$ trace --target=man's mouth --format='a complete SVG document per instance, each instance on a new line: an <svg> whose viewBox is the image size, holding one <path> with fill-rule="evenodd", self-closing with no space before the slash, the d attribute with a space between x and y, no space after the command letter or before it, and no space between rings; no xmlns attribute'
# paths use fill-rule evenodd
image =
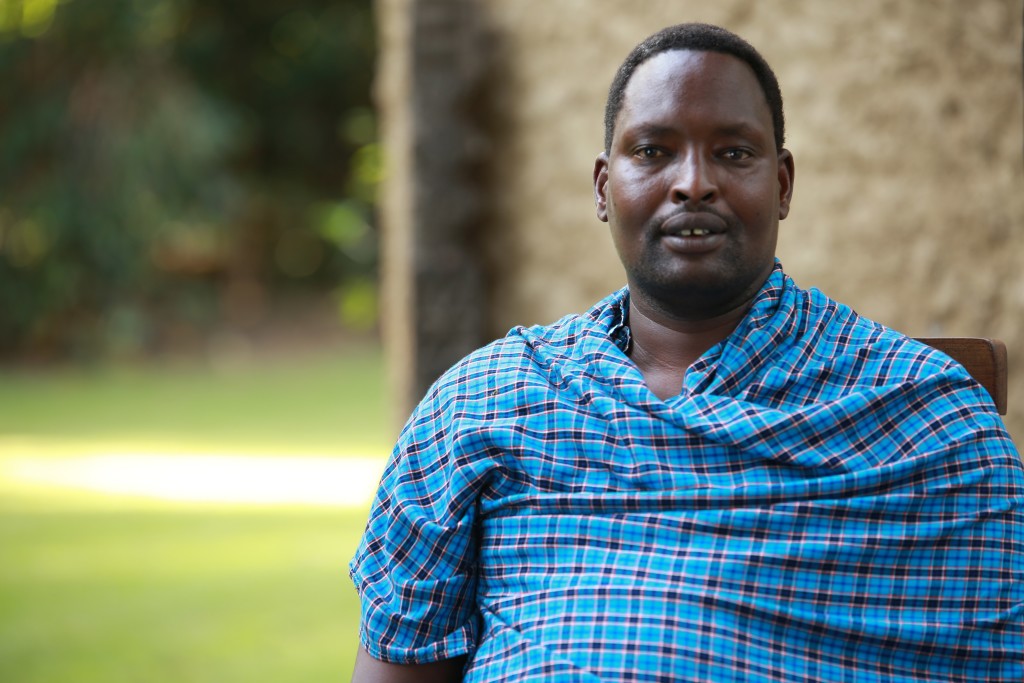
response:
<svg viewBox="0 0 1024 683"><path fill-rule="evenodd" d="M673 215L661 223L660 229L662 242L670 251L685 255L696 255L713 251L721 247L726 241L727 223L720 217L709 212L686 212Z"/></svg>
<svg viewBox="0 0 1024 683"><path fill-rule="evenodd" d="M703 237L725 232L727 228L726 222L720 217L709 212L684 212L672 215L662 222L660 229L663 235L674 237Z"/></svg>

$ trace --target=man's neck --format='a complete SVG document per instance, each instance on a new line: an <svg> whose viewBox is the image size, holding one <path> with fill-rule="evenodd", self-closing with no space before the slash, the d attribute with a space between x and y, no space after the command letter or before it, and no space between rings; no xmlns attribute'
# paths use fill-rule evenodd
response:
<svg viewBox="0 0 1024 683"><path fill-rule="evenodd" d="M689 366L709 349L732 333L748 311L752 301L746 301L741 305L711 318L693 319L681 319L672 317L631 297L629 307L629 321L632 343L630 356L641 372L650 390L661 399L667 399L680 393L684 376Z"/></svg>

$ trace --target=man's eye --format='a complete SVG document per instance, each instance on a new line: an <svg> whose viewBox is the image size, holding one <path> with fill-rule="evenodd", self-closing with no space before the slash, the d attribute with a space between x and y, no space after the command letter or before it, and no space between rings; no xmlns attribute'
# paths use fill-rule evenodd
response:
<svg viewBox="0 0 1024 683"><path fill-rule="evenodd" d="M739 148L732 148L724 151L721 156L730 161L739 161L744 160L750 157L751 153L747 150Z"/></svg>
<svg viewBox="0 0 1024 683"><path fill-rule="evenodd" d="M643 146L635 149L634 155L642 159L654 159L663 155L662 151L656 147L652 146Z"/></svg>

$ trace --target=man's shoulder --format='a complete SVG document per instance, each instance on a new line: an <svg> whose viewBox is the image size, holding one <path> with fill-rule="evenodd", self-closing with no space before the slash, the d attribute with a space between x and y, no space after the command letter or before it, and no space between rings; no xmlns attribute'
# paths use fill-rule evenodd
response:
<svg viewBox="0 0 1024 683"><path fill-rule="evenodd" d="M851 358L860 364L877 368L881 366L888 375L904 376L908 379L929 376L959 365L940 351L903 333L860 314L850 307L832 299L818 290L812 289L806 292L810 308L816 310L824 321L819 328L818 351L832 359Z"/></svg>
<svg viewBox="0 0 1024 683"><path fill-rule="evenodd" d="M958 405L986 406L990 403L987 393L962 365L942 352L901 332L859 314L851 308L828 297L814 289L804 292L804 333L796 335L792 352L787 357L795 375L821 385L820 396L838 397L859 391L877 392L889 390L899 395Z"/></svg>
<svg viewBox="0 0 1024 683"><path fill-rule="evenodd" d="M545 375L565 363L583 362L586 355L593 352L594 347L607 344L611 337L619 311L614 309L624 301L624 291L620 290L597 303L586 312L567 315L548 325L514 326L504 337L496 339L465 356L438 379L437 387L458 387L461 391L470 385L505 383L530 375Z"/></svg>

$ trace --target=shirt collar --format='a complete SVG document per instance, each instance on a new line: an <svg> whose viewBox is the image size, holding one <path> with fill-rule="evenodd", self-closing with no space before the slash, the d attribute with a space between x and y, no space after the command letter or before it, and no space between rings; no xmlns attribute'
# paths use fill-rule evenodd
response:
<svg viewBox="0 0 1024 683"><path fill-rule="evenodd" d="M736 329L762 326L773 315L779 304L784 286L785 277L781 262L776 257L773 270L755 298L750 310ZM608 338L627 356L631 352L632 338L629 323L629 291L627 287L621 289L610 297L607 315L608 323Z"/></svg>

